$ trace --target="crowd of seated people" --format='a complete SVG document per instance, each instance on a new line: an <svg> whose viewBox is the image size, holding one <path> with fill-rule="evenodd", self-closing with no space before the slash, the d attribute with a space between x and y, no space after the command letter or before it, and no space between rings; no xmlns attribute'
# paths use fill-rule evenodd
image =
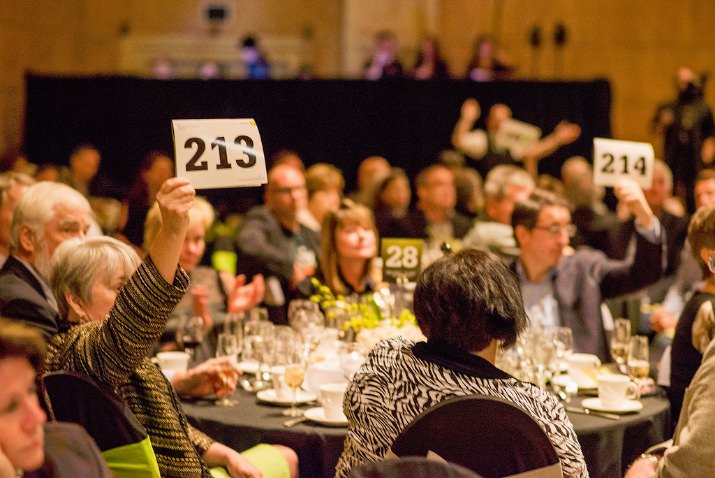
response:
<svg viewBox="0 0 715 478"><path fill-rule="evenodd" d="M706 344L692 342L703 309L714 300L710 286L715 248L710 242L715 179L711 170L703 171L693 187L697 211L692 222L672 196L673 177L664 161L655 161L652 186L646 190L625 178L613 189L618 206L608 209L587 160L573 157L563 165L561 180L551 179L551 191L563 191L566 197L538 188L538 160L579 138L579 126L562 122L518 159L493 149L493 132L512 114L507 105L492 105L485 131L470 131L482 110L477 100L467 99L451 140L475 161L466 165L435 161L412 177L380 155L366 158L357 169L357 190L346 200L344 171L324 162L305 167L298 155L286 150L270 162L262 203L243 215L234 240L238 276L214 268L205 256L207 235L217 216L213 206L174 174L172 157L158 152L148 153L125 200L117 226L119 241L105 237L87 197L100 160L97 149L86 145L77 149L59 178L66 183L39 181L16 171L0 175L0 254L7 258L0 272L0 316L39 328L50 347L40 371L76 370L115 388L152 437L159 467L166 476L208 472L211 466L223 466L234 476L296 476L297 456L288 448L263 444L239 454L186 424L177 396L231 395L237 387L239 370L228 360L214 358L215 339L226 315L268 305L271 322L285 324L290 299L311 296L315 278L337 295L370 294L383 284L377 269L381 237L424 239L422 270L415 289L414 310L426 343L396 339L378 344L351 383L344 409L350 423L337 474L345 477L358 463L383 459L396 435L421 411L449 397L478 393L506 398L524 408L548 433L568 476L586 476L584 460L569 419L556 399L537 387L510 376L495 367L495 344L511 345L530 323L545 327L568 326L573 330L575 351L594 354L609 362L609 331L603 301L647 293L650 301L665 303L640 327L642 333L674 332L669 391L674 421L691 421L659 466L665 467L685 449L701 401L691 401L686 390L692 380L707 387ZM195 358L196 366L167 380L147 358L153 351L181 349L175 334L185 316L201 316L206 340ZM414 78L444 77L449 74L434 39L426 38ZM388 35L373 61L381 61L382 75L397 71L394 38ZM397 404L407 412L397 417L384 407ZM13 463L14 468L31 469L43 460L28 465ZM450 243L456 254L445 253L442 244ZM165 453L168 446L181 458ZM35 430L45 422L37 416Z"/></svg>

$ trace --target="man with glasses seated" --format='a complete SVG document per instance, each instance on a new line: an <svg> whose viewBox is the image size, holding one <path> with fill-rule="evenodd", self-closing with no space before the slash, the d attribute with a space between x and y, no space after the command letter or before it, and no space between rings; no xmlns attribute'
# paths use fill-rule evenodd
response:
<svg viewBox="0 0 715 478"><path fill-rule="evenodd" d="M319 248L319 235L298 222L298 212L307 206L307 189L303 172L288 164L279 164L268 171L268 180L264 194L264 205L253 208L245 215L238 237L238 272L246 274L249 278L257 274L262 274L267 277L265 302L270 308L271 320L276 323L287 323L285 304L294 293L296 286L317 270L317 260Z"/></svg>
<svg viewBox="0 0 715 478"><path fill-rule="evenodd" d="M521 252L513 266L519 278L526 311L533 323L540 323L543 327L566 326L573 330L575 351L596 354L602 360L608 360L608 347L601 315L601 304L603 300L639 290L657 281L663 274L661 226L648 204L640 187L632 179L622 178L614 189L616 196L635 217L636 231L636 252L633 261L619 261L608 259L601 251L583 250L570 253L569 240L576 232L571 220L569 205L565 200L549 192L537 190L526 200L516 205L512 215L512 224Z"/></svg>

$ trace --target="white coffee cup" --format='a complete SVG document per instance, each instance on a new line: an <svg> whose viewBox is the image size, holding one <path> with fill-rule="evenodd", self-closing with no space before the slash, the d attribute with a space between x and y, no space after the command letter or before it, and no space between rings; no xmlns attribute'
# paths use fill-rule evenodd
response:
<svg viewBox="0 0 715 478"><path fill-rule="evenodd" d="M632 381L628 376L616 374L611 374L607 375L598 375L598 393L601 404L604 408L616 410L624 406L627 400L637 400L640 394L638 385Z"/></svg>
<svg viewBox="0 0 715 478"><path fill-rule="evenodd" d="M596 388L597 384L595 378L598 372L601 362L596 355L583 353L573 353L567 358L568 368L568 374L571 379L577 383L580 389Z"/></svg>
<svg viewBox="0 0 715 478"><path fill-rule="evenodd" d="M319 391L321 404L323 409L325 418L328 420L339 420L344 419L343 408L343 399L347 386L343 383L329 383L320 386Z"/></svg>
<svg viewBox="0 0 715 478"><path fill-rule="evenodd" d="M157 361L163 373L164 373L170 381L174 374L184 372L188 369L188 364L191 356L187 353L182 351L169 351L167 352L159 352L156 356Z"/></svg>
<svg viewBox="0 0 715 478"><path fill-rule="evenodd" d="M281 400L287 400L291 399L292 395L290 387L286 384L285 371L285 366L273 366L270 370L271 374L273 389L274 390L276 399Z"/></svg>

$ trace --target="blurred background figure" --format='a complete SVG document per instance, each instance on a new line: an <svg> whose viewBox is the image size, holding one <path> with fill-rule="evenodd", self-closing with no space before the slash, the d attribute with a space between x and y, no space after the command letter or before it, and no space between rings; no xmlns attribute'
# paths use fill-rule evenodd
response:
<svg viewBox="0 0 715 478"><path fill-rule="evenodd" d="M376 80L392 78L399 78L403 76L403 66L396 57L398 48L397 36L392 32L387 30L383 30L376 35L374 52L370 60L366 63L365 70L365 79L372 80Z"/></svg>
<svg viewBox="0 0 715 478"><path fill-rule="evenodd" d="M23 173L9 172L0 175L0 268L4 263L9 255L11 228L12 217L16 206L24 193L35 181L29 176Z"/></svg>
<svg viewBox="0 0 715 478"><path fill-rule="evenodd" d="M509 55L498 47L491 36L485 34L477 37L474 43L473 52L467 67L467 74L468 78L474 81L482 82L506 79L510 77L514 70L514 65Z"/></svg>
<svg viewBox="0 0 715 478"><path fill-rule="evenodd" d="M252 80L261 80L270 79L270 66L258 44L257 37L250 35L243 38L240 43L240 59L244 62L246 70L246 78Z"/></svg>
<svg viewBox="0 0 715 478"><path fill-rule="evenodd" d="M440 46L438 41L434 36L427 35L421 40L419 49L412 74L413 78L419 80L445 79L449 78L449 70L446 62L442 56Z"/></svg>
<svg viewBox="0 0 715 478"><path fill-rule="evenodd" d="M360 163L357 173L357 189L350 193L349 197L356 202L363 204L372 209L375 193L375 189L378 185L391 171L391 166L387 159L381 156L369 156Z"/></svg>
<svg viewBox="0 0 715 478"><path fill-rule="evenodd" d="M336 167L326 163L318 163L311 166L306 170L305 175L308 198L307 201L307 207L298 212L298 221L307 227L319 233L325 217L328 213L337 209L343 194L344 186L344 179L341 171Z"/></svg>
<svg viewBox="0 0 715 478"><path fill-rule="evenodd" d="M144 240L144 225L147 214L156 199L156 195L164 182L174 175L174 163L172 158L160 151L150 151L144 158L128 194L122 204L122 209L119 221L119 228L126 240L140 250Z"/></svg>
<svg viewBox="0 0 715 478"><path fill-rule="evenodd" d="M705 75L698 75L688 67L680 67L676 74L675 83L677 94L676 99L659 105L652 121L652 131L663 136L664 159L673 172L675 194L685 201L688 212L692 213L695 208L693 185L700 170L711 165L715 157L715 127L711 110L704 100Z"/></svg>
<svg viewBox="0 0 715 478"><path fill-rule="evenodd" d="M411 198L411 188L409 179L402 168L391 168L389 175L379 182L375 192L375 197L373 203L373 210L377 229L382 237L387 232L387 228L395 221L403 218L409 209Z"/></svg>

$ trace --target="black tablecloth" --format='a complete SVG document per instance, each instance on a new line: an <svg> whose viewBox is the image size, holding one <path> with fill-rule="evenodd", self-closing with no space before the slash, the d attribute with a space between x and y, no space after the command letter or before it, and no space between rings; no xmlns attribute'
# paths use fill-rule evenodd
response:
<svg viewBox="0 0 715 478"><path fill-rule="evenodd" d="M342 451L346 429L326 427L304 422L292 428L285 428L281 425L288 418L281 415L283 408L258 403L254 395L242 391L237 393L239 404L233 408L218 407L209 401L184 402L184 409L191 423L217 440L240 451L262 442L286 445L294 449L300 458L300 471L302 477L332 477L339 457ZM622 478L624 469L641 453L650 446L670 438L671 431L669 425L669 402L663 397L647 397L642 400L644 407L639 413L624 415L617 421L591 416L569 413L580 442L591 478ZM579 405L582 397L577 397L572 405Z"/></svg>

